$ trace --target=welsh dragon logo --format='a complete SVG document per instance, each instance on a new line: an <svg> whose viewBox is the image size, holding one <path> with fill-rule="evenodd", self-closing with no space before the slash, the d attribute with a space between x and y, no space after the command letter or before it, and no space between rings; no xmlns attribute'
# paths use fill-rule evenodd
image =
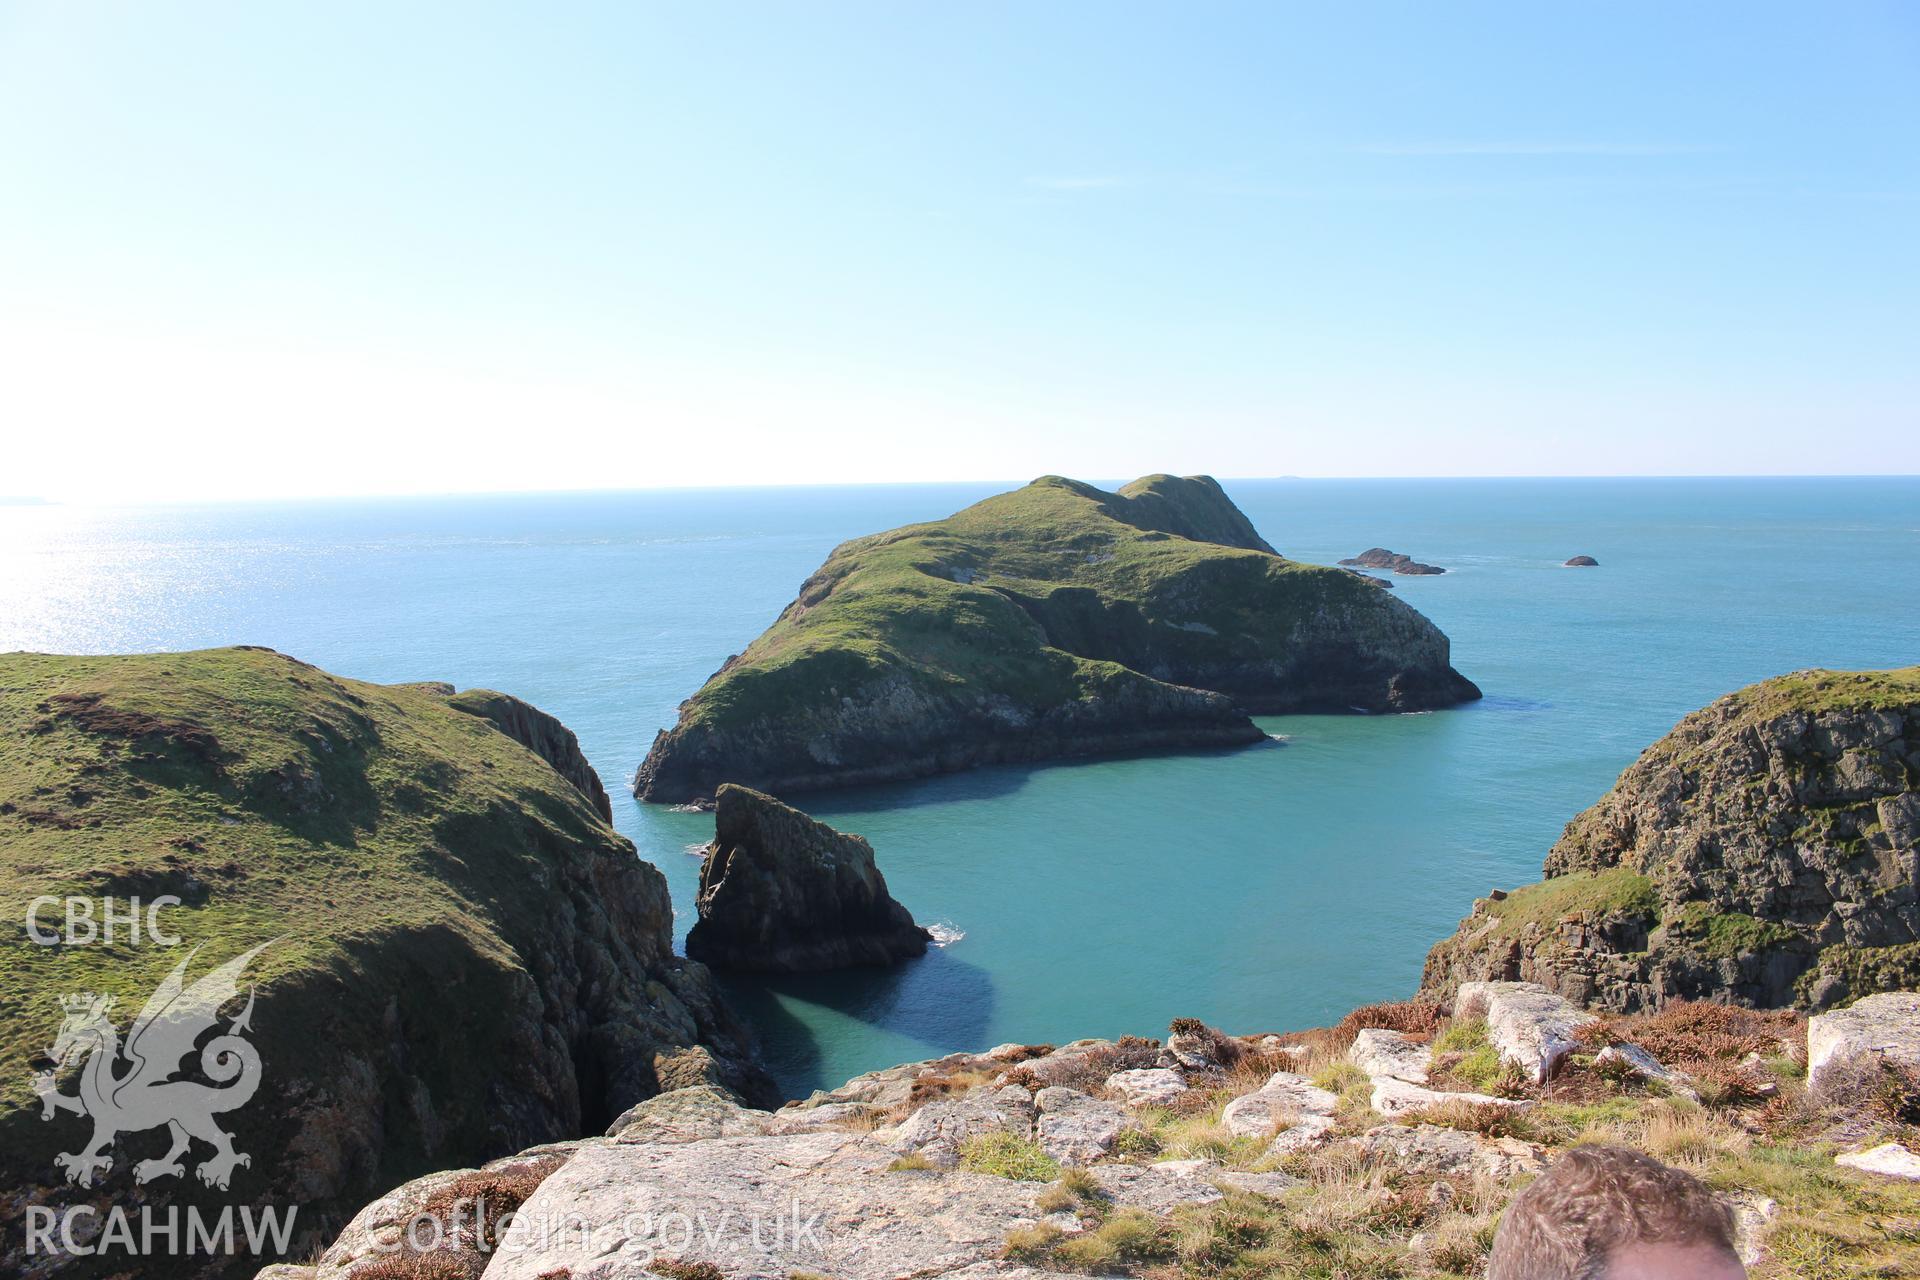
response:
<svg viewBox="0 0 1920 1280"><path fill-rule="evenodd" d="M115 998L85 993L60 998L65 1018L50 1053L54 1066L38 1073L33 1083L47 1121L66 1110L93 1120L92 1139L78 1151L55 1157L68 1181L84 1187L113 1166L109 1151L118 1135L165 1126L170 1130L171 1148L163 1157L139 1161L133 1169L136 1183L182 1175L193 1138L212 1146L216 1154L200 1162L195 1173L208 1186L227 1189L235 1167L251 1165L250 1155L234 1150L232 1136L221 1129L213 1117L242 1108L257 1092L261 1076L260 1054L242 1035L250 1030L254 994L250 989L245 1009L199 1050L200 1071L214 1084L172 1079L209 1031L217 1031L222 1007L238 997L241 973L270 942L250 950L187 985L186 970L200 948L193 948L162 982L129 1027L124 1045L110 1016ZM75 1060L82 1060L76 1095L59 1093L55 1074Z"/></svg>

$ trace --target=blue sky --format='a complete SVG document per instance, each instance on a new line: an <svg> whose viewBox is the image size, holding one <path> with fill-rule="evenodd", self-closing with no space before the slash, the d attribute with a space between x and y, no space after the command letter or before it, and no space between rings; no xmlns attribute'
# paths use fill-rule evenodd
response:
<svg viewBox="0 0 1920 1280"><path fill-rule="evenodd" d="M0 4L0 429L10 438L0 492L137 498L1134 474L1165 469L1232 475L1920 473L1920 6L1892 4L1476 5L330 4Z"/></svg>

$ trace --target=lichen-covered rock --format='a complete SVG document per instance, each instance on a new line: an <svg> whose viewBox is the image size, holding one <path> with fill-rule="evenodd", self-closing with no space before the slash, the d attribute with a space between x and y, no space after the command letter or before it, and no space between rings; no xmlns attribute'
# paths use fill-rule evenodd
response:
<svg viewBox="0 0 1920 1280"><path fill-rule="evenodd" d="M1275 1135L1268 1148L1269 1154L1281 1156L1323 1148L1332 1141L1337 1124L1335 1116L1318 1114L1303 1114Z"/></svg>
<svg viewBox="0 0 1920 1280"><path fill-rule="evenodd" d="M1575 1034L1579 1028L1597 1020L1594 1015L1573 1006L1568 1000L1536 984L1508 982L1474 982L1461 985L1455 997L1454 1016L1461 1020L1485 1019L1489 1040L1503 1060L1519 1068L1534 1084L1546 1084L1556 1064L1576 1046Z"/></svg>
<svg viewBox="0 0 1920 1280"><path fill-rule="evenodd" d="M1780 1206L1773 1198L1755 1191L1734 1191L1723 1194L1733 1212L1735 1225L1734 1242L1735 1251L1744 1266L1754 1268L1765 1255L1764 1240L1768 1227L1778 1217Z"/></svg>
<svg viewBox="0 0 1920 1280"><path fill-rule="evenodd" d="M1230 1037L1196 1019L1182 1018L1172 1022L1165 1045L1165 1053L1174 1066L1192 1072L1219 1072L1239 1056L1241 1049Z"/></svg>
<svg viewBox="0 0 1920 1280"><path fill-rule="evenodd" d="M1479 697L1479 691L1451 667L1448 638L1410 606L1347 571L1295 562L1275 554L1210 477L1149 476L1114 492L1051 475L938 521L857 539L836 549L770 629L682 705L676 726L658 735L633 784L642 800L671 803L703 799L729 781L779 794L949 772L980 765L1116 752L1256 744L1266 739L1249 712L1425 710Z"/></svg>
<svg viewBox="0 0 1920 1280"><path fill-rule="evenodd" d="M1899 1142L1887 1142L1861 1152L1842 1153L1834 1158L1837 1164L1874 1174L1907 1180L1920 1180L1920 1156Z"/></svg>
<svg viewBox="0 0 1920 1280"><path fill-rule="evenodd" d="M1349 1059L1370 1077L1390 1077L1415 1085L1424 1085L1428 1082L1433 1053L1430 1045L1414 1041L1404 1033L1382 1029L1361 1029L1349 1049Z"/></svg>
<svg viewBox="0 0 1920 1280"><path fill-rule="evenodd" d="M1219 1168L1204 1160L1162 1162L1150 1165L1104 1164L1093 1168L1092 1175L1102 1192L1117 1206L1139 1208L1157 1215L1168 1214L1183 1206L1216 1203L1225 1197L1208 1175Z"/></svg>
<svg viewBox="0 0 1920 1280"><path fill-rule="evenodd" d="M1374 1076L1370 1103L1374 1110L1385 1116L1394 1117L1423 1111L1449 1103L1468 1104L1518 1110L1532 1106L1531 1102L1523 1099L1510 1099L1469 1091L1445 1091L1414 1084L1389 1076Z"/></svg>
<svg viewBox="0 0 1920 1280"><path fill-rule="evenodd" d="M1368 1159L1404 1174L1435 1176L1478 1173L1499 1179L1522 1171L1536 1171L1545 1166L1538 1147L1512 1139L1485 1139L1463 1131L1426 1124L1376 1126L1351 1141Z"/></svg>
<svg viewBox="0 0 1920 1280"><path fill-rule="evenodd" d="M881 966L924 954L932 938L890 894L865 838L842 833L769 796L744 787L723 784L716 793L715 838L705 851L697 898L698 920L685 941L687 956L721 969L773 972L806 972L857 966Z"/></svg>
<svg viewBox="0 0 1920 1280"><path fill-rule="evenodd" d="M1208 1175L1217 1186L1238 1190L1269 1199L1277 1199L1296 1188L1306 1185L1304 1180L1279 1171L1253 1172L1222 1169Z"/></svg>
<svg viewBox="0 0 1920 1280"><path fill-rule="evenodd" d="M1833 1096L1851 1082L1876 1076L1878 1064L1884 1061L1920 1075L1920 992L1886 992L1863 998L1848 1007L1813 1016L1807 1023L1808 1087L1817 1093Z"/></svg>
<svg viewBox="0 0 1920 1280"><path fill-rule="evenodd" d="M1138 1068L1114 1073L1105 1080L1105 1088L1122 1096L1126 1107L1169 1106L1190 1088L1183 1076L1172 1068Z"/></svg>
<svg viewBox="0 0 1920 1280"><path fill-rule="evenodd" d="M1130 1048L1106 1039L1082 1039L1063 1045L1040 1057L1027 1059L1019 1064L1025 1074L1040 1086L1060 1084L1075 1085L1090 1083L1120 1069L1159 1064L1161 1053L1151 1047L1151 1042L1137 1041Z"/></svg>
<svg viewBox="0 0 1920 1280"><path fill-rule="evenodd" d="M909 1275L937 1275L997 1259L1009 1229L1034 1223L1036 1184L958 1171L937 1175L886 1172L897 1153L868 1135L814 1133L782 1136L723 1138L684 1144L614 1144L584 1149L528 1199L487 1271L488 1280L537 1280L562 1274L604 1280L655 1280L649 1264L667 1257L684 1266L710 1262L731 1277L787 1277L796 1272L830 1275L842 1280L890 1280ZM561 1230L564 1223L584 1223L585 1230Z"/></svg>
<svg viewBox="0 0 1920 1280"><path fill-rule="evenodd" d="M840 1102L813 1106L793 1105L776 1112L768 1122L766 1131L773 1134L783 1134L823 1130L870 1131L879 1126L884 1111L869 1104Z"/></svg>
<svg viewBox="0 0 1920 1280"><path fill-rule="evenodd" d="M769 1112L742 1107L732 1096L711 1086L701 1085L673 1090L643 1101L628 1109L609 1126L606 1136L628 1142L684 1142L726 1136L766 1133L772 1118Z"/></svg>
<svg viewBox="0 0 1920 1280"><path fill-rule="evenodd" d="M1595 1066L1605 1069L1613 1066L1650 1083L1658 1085L1677 1095L1697 1100L1697 1093L1682 1074L1667 1067L1641 1047L1628 1043L1617 1043L1603 1048L1594 1058Z"/></svg>
<svg viewBox="0 0 1920 1280"><path fill-rule="evenodd" d="M1534 981L1587 1006L1625 1013L1654 1009L1670 999L1713 999L1757 1007L1828 1008L1872 991L1920 988L1920 672L1915 667L1881 672L1801 671L1740 690L1691 715L1643 753L1599 802L1575 818L1545 860L1545 881L1486 899L1429 955L1422 990L1443 1000L1464 981Z"/></svg>
<svg viewBox="0 0 1920 1280"><path fill-rule="evenodd" d="M431 1174L405 1183L360 1210L321 1255L309 1273L312 1280L356 1280L355 1271L386 1259L398 1264L427 1253L447 1272L457 1267L476 1280L489 1262L488 1236L530 1189L579 1151L592 1144L591 1140L539 1149L489 1163L482 1169L462 1169Z"/></svg>
<svg viewBox="0 0 1920 1280"><path fill-rule="evenodd" d="M1033 1096L1038 1113L1034 1134L1043 1150L1062 1165L1089 1165L1110 1154L1122 1132L1135 1126L1134 1121L1119 1107L1076 1090L1056 1086L1042 1089Z"/></svg>
<svg viewBox="0 0 1920 1280"><path fill-rule="evenodd" d="M1332 1092L1314 1085L1306 1077L1288 1072L1276 1072L1260 1089L1235 1099L1222 1112L1222 1124L1236 1136L1249 1137L1264 1136L1279 1128L1305 1123L1320 1119L1331 1121L1340 1099Z"/></svg>
<svg viewBox="0 0 1920 1280"><path fill-rule="evenodd" d="M905 1106L912 1097L915 1083L925 1075L1001 1067L998 1062L970 1053L959 1053L919 1062L906 1063L861 1074L832 1090L818 1090L807 1098L787 1105L780 1114L785 1115L795 1111L845 1104L865 1105L883 1111Z"/></svg>
<svg viewBox="0 0 1920 1280"><path fill-rule="evenodd" d="M1007 1087L992 1093L977 1093L954 1099L940 1099L924 1105L886 1137L889 1146L899 1154L917 1154L936 1166L950 1168L959 1164L960 1148L969 1140L1002 1130L1024 1139L1033 1136L1036 1110L1032 1097L1022 1088Z"/></svg>

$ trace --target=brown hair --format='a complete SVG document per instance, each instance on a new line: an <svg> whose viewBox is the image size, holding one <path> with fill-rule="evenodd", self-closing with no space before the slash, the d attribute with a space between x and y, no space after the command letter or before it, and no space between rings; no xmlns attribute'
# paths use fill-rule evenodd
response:
<svg viewBox="0 0 1920 1280"><path fill-rule="evenodd" d="M1491 1253L1487 1280L1599 1280L1613 1251L1636 1243L1715 1246L1735 1258L1733 1217L1727 1206L1701 1181L1636 1151L1607 1145L1584 1145L1570 1150L1516 1198L1503 1215Z"/></svg>

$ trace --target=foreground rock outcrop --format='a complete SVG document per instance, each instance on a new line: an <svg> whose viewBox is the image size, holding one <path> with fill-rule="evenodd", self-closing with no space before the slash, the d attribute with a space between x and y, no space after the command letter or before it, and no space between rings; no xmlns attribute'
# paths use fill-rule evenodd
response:
<svg viewBox="0 0 1920 1280"><path fill-rule="evenodd" d="M1794 1015L1680 1005L1655 1017L1594 1019L1538 986L1465 991L1450 1013L1425 1001L1357 1009L1336 1027L1282 1036L1230 1036L1182 1019L1167 1038L1003 1046L879 1070L772 1111L749 1108L711 1087L692 1087L641 1102L600 1137L536 1148L482 1169L436 1174L399 1187L360 1213L313 1267L283 1266L260 1280L605 1280L835 1277L844 1280L1034 1280L1078 1274L1261 1280L1347 1274L1448 1278L1481 1274L1496 1220L1513 1194L1573 1143L1604 1139L1686 1162L1723 1192L1738 1221L1738 1251L1761 1280L1803 1274L1802 1258L1821 1258L1825 1274L1911 1275L1920 1264L1920 1240L1896 1226L1920 1213L1911 1152L1917 1129L1858 1093L1823 1101L1801 1089L1806 1023ZM1720 1086L1692 1101L1674 1097L1672 1083L1693 1076ZM1621 1052L1652 1064L1652 1077L1615 1069Z"/></svg>
<svg viewBox="0 0 1920 1280"><path fill-rule="evenodd" d="M1818 1015L1808 1020L1808 1086L1818 1094L1845 1093L1864 1078L1871 1079L1885 1071L1920 1082L1920 993L1901 991L1870 995L1845 1008Z"/></svg>
<svg viewBox="0 0 1920 1280"><path fill-rule="evenodd" d="M1745 688L1691 715L1641 755L1601 801L1574 819L1546 859L1546 881L1481 900L1456 932L1429 955L1422 989L1443 999L1468 980L1526 980L1605 1010L1654 1009L1670 999L1720 999L1757 1007L1825 1008L1869 992L1920 986L1920 793L1920 667L1881 672L1804 671Z"/></svg>
<svg viewBox="0 0 1920 1280"><path fill-rule="evenodd" d="M1451 667L1448 638L1418 612L1353 573L1290 561L1274 553L1212 479L1153 476L1112 492L1051 476L938 521L858 539L838 548L771 628L682 705L677 726L659 735L634 781L640 799L664 802L702 801L727 781L777 794L941 773L979 765L1120 751L1232 746L1265 740L1248 713L1420 710L1477 698L1480 692Z"/></svg>
<svg viewBox="0 0 1920 1280"><path fill-rule="evenodd" d="M868 842L858 835L844 834L773 798L745 787L725 784L716 790L715 838L704 852L697 901L699 920L687 936L686 955L720 969L772 972L798 972L885 965L924 954L932 938L889 893Z"/></svg>
<svg viewBox="0 0 1920 1280"><path fill-rule="evenodd" d="M10 999L0 1044L0 1193L9 1205L154 1207L209 1202L300 1206L295 1247L400 1178L598 1131L630 1105L662 1091L707 1082L753 1102L774 1093L705 967L675 957L666 881L603 821L605 794L559 722L505 695L349 681L269 650L226 649L119 657L0 656L0 911L16 923L0 940ZM112 1056L95 1037L134 1044L132 1022L179 964L191 983L262 944L205 1028L238 1035L249 1099L218 1114L234 1155L197 1143L178 1170L156 1169L169 1143L153 1116L131 1113L116 1142L88 1156L89 1119L108 1106L82 1073ZM118 936L65 935L61 909L41 907L42 940L20 927L36 897L85 899L96 926L120 915ZM140 1275L215 1274L228 1259L141 1262ZM177 946L126 935L134 902ZM10 1251L0 1273L28 1272ZM24 1243L9 1229L0 1250Z"/></svg>

